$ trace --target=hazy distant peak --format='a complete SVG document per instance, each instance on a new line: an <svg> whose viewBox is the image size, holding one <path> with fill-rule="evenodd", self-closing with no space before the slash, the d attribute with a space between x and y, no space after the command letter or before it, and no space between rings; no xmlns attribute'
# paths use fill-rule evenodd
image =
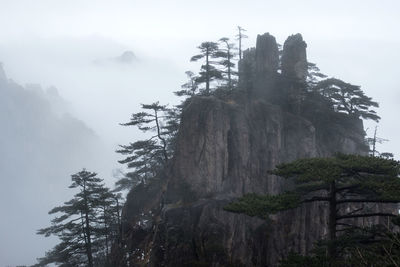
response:
<svg viewBox="0 0 400 267"><path fill-rule="evenodd" d="M123 64L127 65L132 64L138 61L138 59L134 53L132 51L128 50L118 56L106 59L97 59L92 62L98 65L109 64L111 63L122 64Z"/></svg>
<svg viewBox="0 0 400 267"><path fill-rule="evenodd" d="M132 63L138 59L132 51L125 51L119 56L114 59L117 61L123 63Z"/></svg>

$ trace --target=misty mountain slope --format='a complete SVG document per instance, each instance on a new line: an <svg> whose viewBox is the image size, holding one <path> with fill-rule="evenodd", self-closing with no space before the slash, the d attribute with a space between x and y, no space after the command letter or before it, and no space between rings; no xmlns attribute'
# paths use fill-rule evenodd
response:
<svg viewBox="0 0 400 267"><path fill-rule="evenodd" d="M69 162L79 162L76 152L82 148L87 148L90 154L90 147L95 144L97 138L92 130L87 127L83 122L66 113L58 116L49 100L49 96L45 93L41 91L26 89L11 81L4 82L0 89L0 123L4 127L0 135L0 141L4 152L1 162L4 167L8 166L13 163L9 160L14 160L25 169L31 171L39 169L35 162L46 163L45 169L57 168L56 165L63 165Z"/></svg>
<svg viewBox="0 0 400 267"><path fill-rule="evenodd" d="M35 234L36 230L48 224L49 218L47 212L54 206L66 199L69 194L67 186L70 180L70 175L84 167L93 168L100 165L102 145L96 134L81 121L64 112L63 100L57 93L55 88L49 88L45 93L39 86L31 86L23 87L8 79L0 66L0 123L1 127L0 136L0 207L3 219L0 223L0 257L3 264L12 264L16 262L27 264L34 262L36 256L41 254L55 240L45 240ZM21 248L25 250L30 249L21 255Z"/></svg>

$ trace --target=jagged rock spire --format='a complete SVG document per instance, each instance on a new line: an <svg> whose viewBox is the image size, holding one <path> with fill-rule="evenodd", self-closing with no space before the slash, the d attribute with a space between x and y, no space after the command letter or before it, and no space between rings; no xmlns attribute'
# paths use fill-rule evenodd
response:
<svg viewBox="0 0 400 267"><path fill-rule="evenodd" d="M267 74L276 73L278 69L279 63L279 55L278 48L275 37L267 33L262 34L257 36L255 56L256 64L256 72L259 74Z"/></svg>
<svg viewBox="0 0 400 267"><path fill-rule="evenodd" d="M253 65L255 64L255 60L256 50L253 46L252 48L249 48L243 51L243 57L241 61L239 62L245 65Z"/></svg>
<svg viewBox="0 0 400 267"><path fill-rule="evenodd" d="M246 90L250 90L252 88L252 84L254 79L255 69L255 48L253 47L254 48L249 48L243 51L243 56L241 60L240 60L238 64L239 78L239 86L242 88L246 88Z"/></svg>
<svg viewBox="0 0 400 267"><path fill-rule="evenodd" d="M303 40L302 35L298 33L299 34L292 35L288 37L284 44L282 58L281 60L282 72L283 75L288 77L302 79L300 80L305 80L307 76L307 60L306 49L307 45L305 41Z"/></svg>

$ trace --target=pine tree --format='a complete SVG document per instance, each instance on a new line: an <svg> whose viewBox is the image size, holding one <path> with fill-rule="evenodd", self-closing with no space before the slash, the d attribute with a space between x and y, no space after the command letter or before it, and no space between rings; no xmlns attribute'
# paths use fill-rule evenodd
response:
<svg viewBox="0 0 400 267"><path fill-rule="evenodd" d="M326 98L330 100L336 111L346 113L353 116L360 117L367 119L371 119L378 122L380 118L372 108L376 108L380 106L377 102L373 101L371 97L366 96L359 86L354 85L347 83L335 78L330 78L321 81L316 84L312 89L314 91L319 93Z"/></svg>
<svg viewBox="0 0 400 267"><path fill-rule="evenodd" d="M224 47L219 49L215 56L222 59L218 62L224 69L222 73L223 73L225 77L223 78L226 80L227 84L227 89L232 90L234 85L236 84L236 77L238 73L234 70L235 65L233 61L236 55L234 51L236 49L235 48L234 44L229 42L229 38L225 37L224 37L219 40L224 46Z"/></svg>
<svg viewBox="0 0 400 267"><path fill-rule="evenodd" d="M121 194L117 194L113 192L108 188L103 186L99 190L97 202L98 206L97 211L98 214L97 219L97 231L95 232L96 238L99 242L99 246L98 251L96 257L97 266L103 265L108 266L110 265L110 261L109 257L111 250L112 243L117 241L121 234L120 230L121 224L121 215L120 215L122 207L120 202L122 198Z"/></svg>
<svg viewBox="0 0 400 267"><path fill-rule="evenodd" d="M188 79L188 81L181 86L181 88L182 90L174 92L176 96L194 96L198 90L198 84L196 81L198 77L191 71L186 71L185 73Z"/></svg>
<svg viewBox="0 0 400 267"><path fill-rule="evenodd" d="M391 158L395 157L394 156L392 153L388 152L381 152L383 153L378 152L376 147L377 143L381 144L384 142L390 141L389 140L382 138L381 138L377 136L377 132L378 126L375 126L374 133L373 137L365 139L370 146L370 155L374 157L376 156L380 156L388 159Z"/></svg>
<svg viewBox="0 0 400 267"><path fill-rule="evenodd" d="M211 60L219 57L217 56L218 48L218 44L214 42L204 42L197 48L200 50L200 54L196 55L191 58L191 61L197 61L204 58L205 61L201 68L199 75L196 80L197 84L205 84L205 88L204 91L206 95L210 95L210 83L214 80L223 78L222 77L221 71L214 66L218 63Z"/></svg>
<svg viewBox="0 0 400 267"><path fill-rule="evenodd" d="M248 31L243 28L239 26L237 27L238 29L238 34L236 36L238 41L239 55L239 60L243 59L242 58L242 50L243 52L242 45L242 40L246 38L247 38L249 37L242 32Z"/></svg>
<svg viewBox="0 0 400 267"><path fill-rule="evenodd" d="M316 86L322 79L326 79L327 77L327 75L323 74L320 70L315 63L309 62L307 62L308 67L307 76L307 81L308 87L312 88Z"/></svg>
<svg viewBox="0 0 400 267"><path fill-rule="evenodd" d="M86 266L93 267L95 255L101 250L101 240L98 238L99 234L99 216L98 212L101 207L101 197L104 191L103 180L97 177L96 173L83 170L71 176L72 182L69 188L80 190L72 199L64 203L64 205L56 207L49 211L49 214L62 214L52 220L52 226L38 230L38 234L43 235L47 237L51 235L57 236L62 241L51 250L47 252L45 257L39 259L38 266L44 266L47 264L54 263L61 266Z"/></svg>
<svg viewBox="0 0 400 267"><path fill-rule="evenodd" d="M144 183L148 180L155 177L168 163L173 154L174 146L174 140L179 124L179 110L168 108L164 105L160 105L158 101L150 105L142 104L142 109L146 111L133 114L130 121L120 125L127 126L135 126L140 130L146 133L154 133L145 140L139 140L128 145L120 145L120 149L115 152L128 156L124 159L118 162L127 165L128 169L132 169L126 175L116 183L117 190L130 189L139 183Z"/></svg>
<svg viewBox="0 0 400 267"><path fill-rule="evenodd" d="M278 165L271 173L291 180L295 188L278 195L266 195L262 196L253 194L246 195L237 201L228 205L225 210L266 218L273 213L298 207L311 202L327 202L328 214L328 254L330 258L336 258L335 242L339 231L358 229L358 226L353 219L359 218L382 217L396 217L398 212L391 204L400 202L400 181L398 177L400 172L400 165L397 161L374 157L339 154L331 158L321 158L301 159L291 163ZM380 209L373 211L371 204L381 204Z"/></svg>

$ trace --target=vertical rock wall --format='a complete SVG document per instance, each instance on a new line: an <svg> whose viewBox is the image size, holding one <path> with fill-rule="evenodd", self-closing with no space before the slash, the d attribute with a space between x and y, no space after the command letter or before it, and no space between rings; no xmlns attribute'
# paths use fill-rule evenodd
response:
<svg viewBox="0 0 400 267"><path fill-rule="evenodd" d="M296 78L304 81L308 73L307 68L307 61L306 50L307 44L303 40L301 34L294 34L296 35L289 36L285 42L283 48L282 61L281 66L282 64L282 75L292 78Z"/></svg>
<svg viewBox="0 0 400 267"><path fill-rule="evenodd" d="M279 65L279 53L278 48L275 37L269 34L270 33L265 33L265 34L257 36L255 56L256 72L262 75L274 74L277 72Z"/></svg>

